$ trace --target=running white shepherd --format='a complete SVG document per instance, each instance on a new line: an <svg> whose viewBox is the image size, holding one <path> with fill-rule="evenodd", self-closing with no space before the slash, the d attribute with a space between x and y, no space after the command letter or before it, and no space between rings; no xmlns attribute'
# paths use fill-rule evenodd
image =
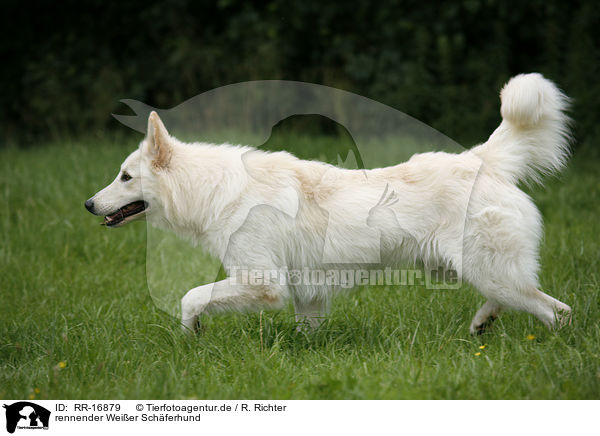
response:
<svg viewBox="0 0 600 436"><path fill-rule="evenodd" d="M295 286L276 280L248 283L236 276L235 270L331 270L331 258L339 258L341 269L358 269L375 259L388 266L417 259L455 269L463 279L474 285L487 299L471 322L471 333L481 332L504 308L530 312L551 328L569 321L570 307L538 290L538 251L542 230L542 219L532 200L516 186L523 181L540 182L541 175L562 169L569 154L567 99L553 83L536 73L513 77L501 91L502 122L486 142L460 154L421 153L396 166L365 171L341 169L319 162L301 160L286 152L268 153L248 147L200 143L187 145L170 136L155 111L149 115L147 137L124 162L116 179L86 202L86 208L95 215L103 215L105 224L113 228L143 217L157 227L170 230L194 244L200 244L221 260L229 278L192 289L181 299L183 329L193 331L202 313L282 308L292 298L299 322L316 328L327 312L334 286L306 283ZM349 252L359 255L353 266L343 262ZM325 245L329 260L324 260Z"/></svg>

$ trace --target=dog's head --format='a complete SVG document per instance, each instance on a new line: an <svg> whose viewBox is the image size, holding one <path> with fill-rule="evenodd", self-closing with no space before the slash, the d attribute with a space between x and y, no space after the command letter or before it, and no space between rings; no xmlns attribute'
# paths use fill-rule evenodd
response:
<svg viewBox="0 0 600 436"><path fill-rule="evenodd" d="M158 174L168 169L173 149L172 139L156 112L151 112L148 121L147 135L137 150L130 154L123 163L117 176L112 183L97 193L85 202L86 209L95 215L104 216L104 224L109 227L118 227L128 222L142 218L160 208L159 190L155 189Z"/></svg>

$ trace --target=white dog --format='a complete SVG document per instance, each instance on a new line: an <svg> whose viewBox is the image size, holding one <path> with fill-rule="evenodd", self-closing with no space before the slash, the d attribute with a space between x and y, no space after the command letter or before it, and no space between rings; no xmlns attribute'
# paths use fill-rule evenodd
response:
<svg viewBox="0 0 600 436"><path fill-rule="evenodd" d="M201 314L219 311L280 308L293 299L298 320L316 327L326 313L334 285L309 283L294 285L267 278L250 283L239 276L239 270L320 269L338 259L341 268L359 268L375 259L386 265L419 258L428 263L453 268L488 299L472 319L471 332L479 332L504 309L522 310L533 314L550 327L559 326L569 319L570 307L538 290L538 252L543 220L531 199L516 186L520 181L539 181L542 174L560 171L568 156L568 119L564 113L568 100L553 84L537 73L513 77L501 92L501 123L486 142L460 154L428 153L414 155L409 161L392 167L369 170L345 170L320 162L301 160L286 152L269 153L248 147L200 143L187 145L170 136L155 111L149 115L147 137L124 162L116 180L85 203L91 213L105 216L105 224L113 228L142 217L159 228L168 229L195 244L200 244L221 260L228 275L226 279L190 290L181 301L183 327L192 330Z"/></svg>

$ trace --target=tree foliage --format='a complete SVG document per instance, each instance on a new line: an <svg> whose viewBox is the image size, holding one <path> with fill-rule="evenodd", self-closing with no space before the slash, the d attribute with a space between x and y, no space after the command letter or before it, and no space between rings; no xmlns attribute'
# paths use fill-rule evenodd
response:
<svg viewBox="0 0 600 436"><path fill-rule="evenodd" d="M126 110L119 103L120 98L135 98L157 107L171 107L203 91L231 83L259 79L281 79L307 81L345 89L381 101L418 118L466 145L484 138L499 121L498 90L510 76L522 72L538 71L549 77L574 98L573 114L579 139L599 135L597 104L600 100L599 61L600 39L600 10L593 1L534 0L527 2L507 2L499 0L461 0L446 4L409 0L308 2L228 0L214 2L181 0L162 3L150 1L107 2L98 0L84 1L26 3L14 1L5 2L1 19L4 36L0 43L4 61L0 73L2 86L0 113L4 136L22 140L101 131L118 127L109 114Z"/></svg>

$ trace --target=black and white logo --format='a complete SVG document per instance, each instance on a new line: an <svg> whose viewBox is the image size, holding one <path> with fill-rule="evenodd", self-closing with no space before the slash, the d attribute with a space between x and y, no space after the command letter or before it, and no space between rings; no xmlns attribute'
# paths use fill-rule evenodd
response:
<svg viewBox="0 0 600 436"><path fill-rule="evenodd" d="M9 433L14 433L16 429L48 429L50 416L51 412L43 407L31 402L21 401L23 402L17 402L10 405L2 405L6 410L6 428Z"/></svg>

